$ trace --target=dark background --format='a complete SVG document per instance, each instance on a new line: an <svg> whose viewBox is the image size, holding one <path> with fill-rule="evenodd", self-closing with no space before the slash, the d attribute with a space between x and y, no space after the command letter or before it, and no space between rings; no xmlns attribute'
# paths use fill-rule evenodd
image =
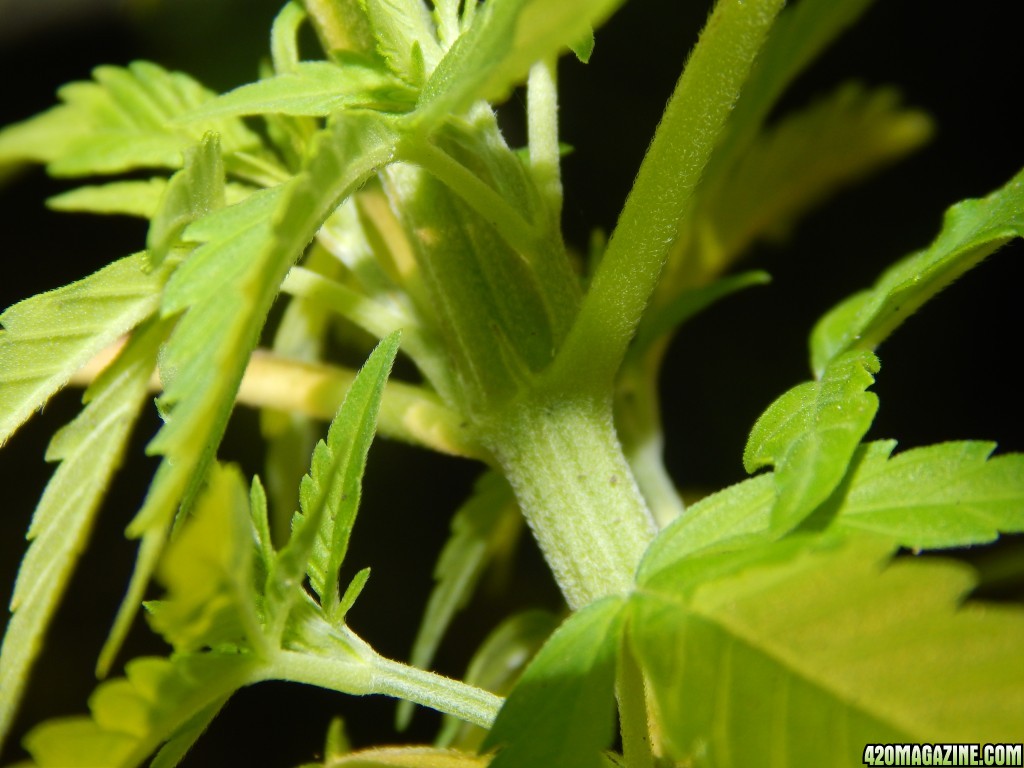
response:
<svg viewBox="0 0 1024 768"><path fill-rule="evenodd" d="M986 194L1008 180L1024 163L1018 107L1024 70L1013 3L979 0L951 11L926 0L887 0L876 7L798 82L783 104L796 107L849 78L901 87L908 102L934 114L940 130L925 151L836 198L808 219L783 247L760 247L748 263L773 273L773 285L738 295L694 320L674 343L662 385L670 471L685 488L716 488L743 478L740 457L746 434L760 411L783 390L807 377L806 336L815 319L840 298L871 283L882 267L933 238L945 207L962 198ZM906 447L963 437L996 440L1003 450L1024 450L1020 378L1022 250L1020 243L1005 248L934 301L879 350L883 365L876 387L883 405L870 437L895 437ZM27 117L51 105L57 85L87 76L92 66L147 58L191 72L213 88L225 89L253 78L279 0L176 0L159 10L126 9L115 2L97 3L94 12L61 11L44 22L23 24L14 4L0 0L0 71L4 72L0 125ZM565 162L567 233L582 248L591 227L611 228L666 99L709 6L705 1L632 0L601 33L589 67L566 58L561 68L563 137L576 150ZM477 467L380 440L373 449L350 563L374 566L373 578L351 617L352 626L385 654L406 658L451 512L468 491ZM119 475L77 580L62 609L21 715L17 736L42 718L80 712L93 685L92 664L121 596L136 550L121 534L143 496L156 463L133 457ZM362 700L293 685L266 684L239 693L186 761L186 766L291 766L315 756L330 716L341 714L356 745L400 740L391 728L393 705L384 699ZM114 258L142 248L145 228L136 221L55 214L44 209L44 198L67 187L32 169L0 188L0 307L86 275ZM32 509L51 470L41 459L51 432L76 414L79 393L59 395L0 452L0 484L3 494L0 594L9 595ZM525 543L509 589L478 599L456 625L437 662L440 670L461 676L466 655L509 608L560 604L533 544ZM237 415L220 456L259 471L252 413ZM1022 554L1017 541L1001 549L964 555L992 575ZM161 645L140 626L125 656L162 651ZM138 458L159 421L150 413L139 427L131 455ZM419 714L411 738L429 741L437 718ZM994 583L988 594L1002 598L1019 595L1019 581ZM17 758L17 745L9 745L0 762Z"/></svg>

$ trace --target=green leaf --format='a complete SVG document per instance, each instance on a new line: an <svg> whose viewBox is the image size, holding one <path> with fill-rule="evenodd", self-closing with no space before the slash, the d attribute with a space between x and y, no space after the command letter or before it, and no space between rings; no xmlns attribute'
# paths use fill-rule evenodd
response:
<svg viewBox="0 0 1024 768"><path fill-rule="evenodd" d="M225 204L224 171L218 135L210 133L204 136L200 143L186 152L184 167L170 178L147 234L147 254L151 264L158 265L162 263L185 229L192 222L202 218Z"/></svg>
<svg viewBox="0 0 1024 768"><path fill-rule="evenodd" d="M902 260L886 271L871 289L855 294L835 307L819 321L811 336L812 368L819 372L834 359L849 349L874 349L906 319L931 298L994 251L1014 238L1024 236L1024 171L1020 171L1006 186L981 199L966 200L951 207L945 215L941 232L929 247Z"/></svg>
<svg viewBox="0 0 1024 768"><path fill-rule="evenodd" d="M328 432L327 440L319 442L313 455L309 476L303 479L300 495L302 513L296 516L291 539L279 555L271 573L267 591L269 619L276 633L280 632L301 587L303 574L308 572L311 585L320 597L324 613L328 619L341 621L344 617L338 588L339 570L344 558L358 506L367 453L375 432L376 420L385 383L398 348L399 334L395 333L382 341L368 359L353 383Z"/></svg>
<svg viewBox="0 0 1024 768"><path fill-rule="evenodd" d="M864 530L883 535L906 547L925 549L969 546L995 540L999 533L1018 533L1024 531L1024 454L1009 454L991 457L996 444L984 442L951 442L905 451L890 457L896 441L881 441L862 446L854 458L849 475L835 498L820 511L821 518L844 528Z"/></svg>
<svg viewBox="0 0 1024 768"><path fill-rule="evenodd" d="M422 0L363 0L366 13L372 27L378 53L382 56L394 73L411 85L421 86L426 76L435 69L442 54L436 38L433 22L427 9Z"/></svg>
<svg viewBox="0 0 1024 768"><path fill-rule="evenodd" d="M129 527L129 535L143 538L134 574L100 660L100 670L108 668L131 623L179 505L189 507L224 432L241 379L283 278L329 214L373 173L393 158L395 135L374 113L342 113L313 143L311 159L302 174L279 190L270 190L191 225L185 237L212 236L209 259L218 267L190 267L203 249L197 249L177 272L165 295L163 310L168 314L188 305L159 361L166 391L161 399L167 422L147 449L164 457L142 508ZM269 221L269 236L263 235L262 224L252 225L252 212L278 194L280 198ZM232 275L230 282L214 282L213 275ZM239 240L254 245L239 250Z"/></svg>
<svg viewBox="0 0 1024 768"><path fill-rule="evenodd" d="M831 494L842 479L861 439L870 426L878 407L877 395L865 391L874 381L873 375L880 367L873 353L858 351L839 357L825 369L821 381L802 383L779 397L755 423L745 449L743 459L746 470L751 473L765 466L774 465L778 498L772 512L772 527L779 533L784 533L797 525Z"/></svg>
<svg viewBox="0 0 1024 768"><path fill-rule="evenodd" d="M399 345L399 335L397 331L382 341L357 377L329 430L326 441L320 441L314 450L310 471L300 487L301 515L297 524L316 532L315 542L310 553L307 569L312 587L320 598L326 616L333 621L341 621L343 617L339 591L339 572L347 551L349 540L361 498L361 484L369 448L375 433L377 416L385 383Z"/></svg>
<svg viewBox="0 0 1024 768"><path fill-rule="evenodd" d="M499 695L507 695L519 678L523 670L559 625L560 619L557 615L545 610L530 610L509 616L491 632L472 656L463 679L466 683ZM435 742L438 746L455 746L462 749L478 750L487 732L479 727L446 714L444 725Z"/></svg>
<svg viewBox="0 0 1024 768"><path fill-rule="evenodd" d="M158 346L167 331L166 325L154 324L139 332L85 393L86 408L69 424L55 434L46 454L47 461L60 461L36 509L27 536L31 543L20 567L10 607L13 614L8 623L0 652L0 744L8 731L49 624L63 594L92 527L96 511L123 456L131 429L147 396L150 377L155 367Z"/></svg>
<svg viewBox="0 0 1024 768"><path fill-rule="evenodd" d="M162 177L154 177L144 181L120 181L97 185L84 185L48 198L46 203L51 209L64 212L80 212L107 215L124 215L150 219L156 215L169 181ZM233 205L243 200L254 192L254 188L244 184L230 183L225 185L226 204Z"/></svg>
<svg viewBox="0 0 1024 768"><path fill-rule="evenodd" d="M494 102L504 99L515 85L524 80L531 66L537 61L556 56L564 49L584 39L593 26L597 26L621 4L622 0L561 0L557 3L540 0L500 0L486 3L476 15L471 26L448 51L424 86L416 114L417 123L430 127L450 115L463 113L475 102L482 99Z"/></svg>
<svg viewBox="0 0 1024 768"><path fill-rule="evenodd" d="M235 654L196 654L177 656L172 660L157 658L137 658L126 665L126 677L102 683L90 698L91 717L75 717L52 720L34 728L25 738L24 745L39 768L132 768L139 765L162 744L170 740L172 753L183 754L200 732L199 721L207 722L234 691L254 680L258 665L252 658ZM154 766L170 766L169 754L157 757Z"/></svg>
<svg viewBox="0 0 1024 768"><path fill-rule="evenodd" d="M930 138L934 127L926 113L901 106L898 93L888 88L868 89L857 83L847 83L831 94L790 115L759 135L726 176L701 199L700 245L705 249L700 262L721 269L758 239L784 236L799 218L840 189L917 149Z"/></svg>
<svg viewBox="0 0 1024 768"><path fill-rule="evenodd" d="M146 603L150 613L150 624L180 653L223 647L260 651L265 646L256 606L258 597L253 577L254 531L251 524L247 492L243 478L237 468L214 464L206 487L197 500L191 519L167 548L157 572L157 579L167 587L167 595L158 602Z"/></svg>
<svg viewBox="0 0 1024 768"><path fill-rule="evenodd" d="M557 358L551 375L567 387L605 398L658 281L670 247L690 213L691 198L756 57L782 4L782 0L723 0L717 3L667 106L572 329Z"/></svg>
<svg viewBox="0 0 1024 768"><path fill-rule="evenodd" d="M216 118L263 114L283 114L297 116L326 116L342 109L373 109L388 112L406 112L415 104L415 92L371 62L355 58L340 65L329 62L298 62L292 70L234 89L180 118L179 122L187 125Z"/></svg>
<svg viewBox="0 0 1024 768"><path fill-rule="evenodd" d="M0 446L56 392L64 386L72 374L99 352L152 314L158 305L160 292L167 275L167 270L146 271L144 255L138 254L120 260L86 278L64 287L29 298L11 307L0 315L4 328L0 333Z"/></svg>
<svg viewBox="0 0 1024 768"><path fill-rule="evenodd" d="M93 71L94 81L69 83L58 91L62 104L35 117L4 129L0 134L0 165L30 162L47 163L50 174L58 176L80 176L117 173L137 168L180 168L186 151L210 131L219 133L226 154L259 151L259 138L237 120L213 120L173 126L174 119L193 110L214 97L212 93L184 74L168 71L152 63L139 61L126 68L102 66Z"/></svg>
<svg viewBox="0 0 1024 768"><path fill-rule="evenodd" d="M46 205L54 210L70 212L86 212L100 214L123 214L148 219L155 215L167 185L167 180L162 177L154 177L144 181L130 181L112 182L107 184L82 186L49 198Z"/></svg>
<svg viewBox="0 0 1024 768"><path fill-rule="evenodd" d="M521 519L511 488L503 476L496 472L487 472L478 480L470 497L456 512L451 521L451 534L440 554L434 572L435 584L423 615L410 657L410 665L421 668L430 668L436 651L455 614L468 602L486 568L497 552L504 550L518 538ZM412 703L403 702L399 705L397 722L400 730L406 727L412 714Z"/></svg>
<svg viewBox="0 0 1024 768"><path fill-rule="evenodd" d="M501 747L491 768L522 768L545 765L573 768L603 766L600 752L610 746L614 733L614 699L615 661L623 628L624 600L618 597L608 597L593 603L574 614L556 630L525 671L502 708L484 744L484 749Z"/></svg>
<svg viewBox="0 0 1024 768"><path fill-rule="evenodd" d="M768 472L735 484L708 496L687 507L685 513L662 530L647 549L638 571L638 581L649 580L654 574L671 566L684 557L728 542L734 545L744 537L752 537L770 528L770 514L778 495L773 474Z"/></svg>
<svg viewBox="0 0 1024 768"><path fill-rule="evenodd" d="M428 747L384 747L368 749L326 760L321 764L317 764L314 768L486 768L490 763L489 758L451 750Z"/></svg>
<svg viewBox="0 0 1024 768"><path fill-rule="evenodd" d="M735 553L736 567L705 575L686 568L659 572L631 597L630 639L652 689L668 755L673 760L723 767L774 764L860 766L864 744L884 742L996 742L1012 740L1024 715L1024 668L1017 661L1024 636L1024 613L1018 608L960 603L974 582L964 566L947 562L901 560L887 564L892 545L858 537L839 542L785 540L754 551Z"/></svg>
<svg viewBox="0 0 1024 768"><path fill-rule="evenodd" d="M271 52L274 70L280 74L294 71L299 63L300 57L298 36L301 28L307 17L306 12L300 3L295 0L289 0L274 19L271 31Z"/></svg>

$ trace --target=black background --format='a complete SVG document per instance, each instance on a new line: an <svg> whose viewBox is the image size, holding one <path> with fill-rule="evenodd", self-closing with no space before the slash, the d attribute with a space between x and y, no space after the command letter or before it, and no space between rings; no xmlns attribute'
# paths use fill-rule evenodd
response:
<svg viewBox="0 0 1024 768"><path fill-rule="evenodd" d="M759 247L747 264L771 271L775 282L730 299L694 320L674 342L662 384L670 471L687 488L716 488L743 478L739 455L755 416L779 393L807 376L806 336L815 319L842 297L869 284L889 262L930 241L948 204L998 188L1024 164L1018 107L1024 70L1013 4L989 0L954 6L918 0L888 0L878 4L798 82L782 106L796 107L847 79L899 86L908 101L935 116L939 131L927 149L856 188L844 192L808 219L783 247ZM1019 243L1006 248L940 296L880 349L883 368L875 388L883 403L870 437L897 437L903 447L961 438L995 439L1004 450L1024 450L1020 378L1022 250ZM566 229L571 242L582 248L592 227L611 229L657 119L708 8L708 2L633 0L602 31L590 66L566 58L561 66L563 138L576 149L565 161ZM0 125L24 118L49 106L60 83L87 77L92 65L146 58L191 72L212 87L225 89L253 78L278 2L176 0L151 15L110 11L0 38ZM375 567L369 586L351 616L352 626L385 654L405 659L429 587L434 555L446 536L449 514L468 491L477 467L380 440L373 449L350 564ZM131 459L119 475L75 584L62 608L18 722L18 736L44 717L81 712L95 681L90 670L130 572L136 547L121 534L144 494L156 462L138 457L160 423L153 413L139 427ZM184 764L188 766L291 766L315 756L330 716L341 714L356 745L395 741L392 704L384 699L360 700L293 685L265 684L238 694ZM42 201L66 186L32 169L0 188L0 307L81 277L143 245L144 227L136 221L49 213ZM3 491L0 594L9 595L32 509L51 469L41 461L50 433L76 413L78 393L60 394L0 452L0 487ZM511 608L560 603L533 545L526 543L507 590L478 598L456 625L437 662L440 670L460 676L467 651ZM220 456L259 472L252 413L238 412ZM989 570L1021 553L1013 541L997 553L967 555ZM141 626L125 656L165 650ZM420 713L410 738L429 741L437 718ZM518 130L517 95L503 112L513 137ZM16 742L3 753L4 764L18 757ZM992 595L1013 596L1015 583Z"/></svg>

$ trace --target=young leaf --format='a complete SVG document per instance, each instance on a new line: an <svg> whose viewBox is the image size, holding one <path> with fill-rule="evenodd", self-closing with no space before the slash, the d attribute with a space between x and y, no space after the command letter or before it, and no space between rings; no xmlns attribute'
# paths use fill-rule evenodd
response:
<svg viewBox="0 0 1024 768"><path fill-rule="evenodd" d="M328 433L327 440L319 443L314 451L309 475L303 480L300 490L301 526L317 533L307 567L312 587L319 597L327 618L338 621L342 620L338 579L361 498L361 483L370 444L374 436L378 411L384 386L399 345L399 334L395 333L382 341L357 377Z"/></svg>
<svg viewBox="0 0 1024 768"><path fill-rule="evenodd" d="M854 536L838 543L785 540L759 549L735 553L738 568L721 567L718 576L687 569L661 571L631 597L629 637L652 688L669 758L728 768L763 763L766 755L785 765L860 765L865 743L954 741L993 742L1012 740L1024 715L1024 667L1015 663L1024 637L1024 613L1020 609L959 603L974 581L962 566L945 562L900 561L886 565L892 545Z"/></svg>
<svg viewBox="0 0 1024 768"><path fill-rule="evenodd" d="M589 768L603 765L599 752L609 747L613 737L615 664L623 627L624 599L617 597L608 597L593 603L574 614L554 633L527 668L502 708L483 745L484 749L501 747L491 764L492 768L525 768L529 766L556 765L562 768Z"/></svg>
<svg viewBox="0 0 1024 768"><path fill-rule="evenodd" d="M105 215L124 215L147 219L153 218L158 211L168 183L166 178L157 176L144 181L120 181L97 185L84 185L48 198L46 204L51 209L64 212L80 212ZM243 200L255 191L254 187L238 183L229 183L224 186L225 200L228 205L233 205Z"/></svg>
<svg viewBox="0 0 1024 768"><path fill-rule="evenodd" d="M147 255L152 265L161 264L186 227L191 223L224 206L225 200L224 170L219 139L216 134L207 134L197 146L186 151L184 167L173 175L168 182L159 206L151 222L147 235Z"/></svg>
<svg viewBox="0 0 1024 768"><path fill-rule="evenodd" d="M33 118L0 131L0 165L30 162L47 163L50 174L58 176L81 176L117 173L137 168L180 168L184 153L210 131L219 133L226 154L259 151L260 140L238 120L213 120L177 126L171 121L213 98L213 94L184 74L166 71L153 63L138 61L126 68L103 66L93 70L94 81L72 83L64 86L58 92L63 103Z"/></svg>
<svg viewBox="0 0 1024 768"><path fill-rule="evenodd" d="M556 56L564 49L583 40L592 27L598 25L620 5L623 0L561 0L557 4L541 0L501 0L486 3L473 20L472 26L460 37L442 59L425 85L416 113L416 122L429 128L450 115L463 113L475 102L482 99L494 102L503 100L516 84L524 80L531 66L537 61Z"/></svg>
<svg viewBox="0 0 1024 768"><path fill-rule="evenodd" d="M493 556L515 539L520 527L521 518L510 486L500 473L487 472L478 480L470 497L456 512L452 519L450 537L438 559L434 574L436 583L425 610L410 656L410 665L429 669L435 653L456 612L465 606ZM400 730L407 725L412 713L412 704L403 701L399 706L397 722Z"/></svg>
<svg viewBox="0 0 1024 768"><path fill-rule="evenodd" d="M63 387L72 374L100 351L155 312L168 270L147 271L144 254L124 258L75 283L22 301L0 314L0 322L4 327L0 336L0 445L58 390Z"/></svg>
<svg viewBox="0 0 1024 768"><path fill-rule="evenodd" d="M832 362L824 372L821 380L798 385L778 398L755 423L745 449L743 459L746 470L751 473L765 466L774 465L778 498L772 512L772 527L780 534L792 529L830 495L846 473L850 461L861 439L871 424L878 407L877 395L865 391L874 381L873 374L879 370L878 359L868 351L848 353Z"/></svg>
<svg viewBox="0 0 1024 768"><path fill-rule="evenodd" d="M364 7L372 28L378 51L395 74L411 85L420 86L427 75L434 70L442 54L436 38L432 19L422 0L364 0Z"/></svg>
<svg viewBox="0 0 1024 768"><path fill-rule="evenodd" d="M368 359L353 383L328 432L327 440L319 443L314 452L309 475L303 481L300 493L302 512L296 519L291 540L278 556L268 583L268 618L276 634L280 631L301 587L303 573L308 572L312 586L320 597L325 615L331 620L344 618L338 588L339 570L347 550L348 541L358 508L362 476L369 446L373 438L382 392L399 344L399 334L395 333L382 341Z"/></svg>
<svg viewBox="0 0 1024 768"><path fill-rule="evenodd" d="M384 747L364 750L326 760L313 766L306 766L303 768L486 768L490 763L490 758L451 750L428 747Z"/></svg>
<svg viewBox="0 0 1024 768"><path fill-rule="evenodd" d="M283 189L266 237L259 226L239 226L253 210L235 220L230 208L213 215L224 217L214 229L225 242L210 249L221 252L210 260L229 266L222 274L232 274L231 290L209 278L213 268L203 281L201 269L189 277L189 265L200 253L195 251L165 296L164 312L189 305L162 354L161 371L166 387L161 403L167 414L166 423L147 449L164 457L142 508L129 527L129 534L142 538L139 556L128 590L100 660L100 670L107 668L129 627L179 505L189 506L221 439L240 382L271 305L286 274L332 210L393 156L395 137L382 120L371 113L342 113L317 139L307 169ZM253 244L253 250L235 251L234 236ZM267 200L255 196L244 202L257 207ZM203 220L192 225L192 237L203 231ZM278 194L277 190L267 190L266 197Z"/></svg>
<svg viewBox="0 0 1024 768"><path fill-rule="evenodd" d="M415 93L376 64L362 59L354 59L341 65L323 61L298 62L291 70L235 89L202 105L198 109L178 119L181 124L190 124L217 118L264 114L283 114L297 116L325 116L343 109L373 109L388 112L407 112L415 103Z"/></svg>
<svg viewBox="0 0 1024 768"><path fill-rule="evenodd" d="M246 486L237 468L214 464L206 487L197 500L191 519L168 547L157 571L157 579L167 587L167 595L159 601L146 604L150 611L150 624L181 654L208 648L228 647L261 651L265 645L256 606L257 598L253 576L253 556L255 552L255 533L251 525Z"/></svg>
<svg viewBox="0 0 1024 768"><path fill-rule="evenodd" d="M851 465L851 470L835 500L821 510L822 518L844 528L865 530L883 535L906 547L925 549L969 546L995 540L999 533L1024 533L1024 454L1009 454L991 457L996 444L983 442L951 442L905 451L890 457L896 441L883 441L861 446Z"/></svg>
<svg viewBox="0 0 1024 768"><path fill-rule="evenodd" d="M852 349L874 349L907 318L932 297L990 254L1014 238L1024 236L1024 169L1004 186L983 199L966 200L951 207L945 215L941 232L929 247L906 258L884 272L873 288L853 295L835 307L820 320L812 333L811 346L812 367L818 373L845 351Z"/></svg>
<svg viewBox="0 0 1024 768"><path fill-rule="evenodd" d="M34 728L25 738L24 744L38 768L133 768L139 765L162 744L170 740L170 751L157 757L152 765L169 766L172 754L183 754L201 731L198 723L208 721L235 690L257 679L258 664L252 657L236 654L195 654L177 656L170 660L159 658L138 658L126 664L126 677L102 683L90 698L91 717L75 717L52 720Z"/></svg>
<svg viewBox="0 0 1024 768"><path fill-rule="evenodd" d="M69 424L55 434L47 451L47 461L61 461L37 506L27 537L31 543L21 565L10 606L13 614L7 625L0 654L0 744L4 740L46 631L92 527L98 507L123 455L131 429L147 397L149 380L155 367L158 346L167 332L166 324L155 324L137 332L115 362L108 367L85 393L86 408Z"/></svg>

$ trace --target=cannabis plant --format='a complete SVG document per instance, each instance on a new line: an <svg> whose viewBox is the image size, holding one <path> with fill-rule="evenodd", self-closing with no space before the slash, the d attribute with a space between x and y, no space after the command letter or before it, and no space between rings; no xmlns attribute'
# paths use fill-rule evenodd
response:
<svg viewBox="0 0 1024 768"><path fill-rule="evenodd" d="M674 90L613 231L581 252L563 238L557 59L567 51L586 62L617 0L291 0L275 18L260 79L220 95L151 61L95 68L92 79L63 86L57 107L0 131L0 169L38 162L53 176L87 181L50 200L61 211L133 215L148 221L144 247L67 286L20 301L0 316L0 441L6 441L63 386L85 386L82 412L53 436L46 457L57 465L32 519L0 657L0 738L9 731L50 625L139 419L154 397L163 424L145 448L160 463L126 535L139 543L136 563L96 667L101 678L84 715L44 721L22 741L36 766L175 766L238 690L270 680L309 684L352 696L394 696L401 727L419 704L447 715L434 744L350 750L340 720L330 727L323 766L658 766L853 765L887 760L886 743L963 742L1019 765L1024 711L1024 615L1018 607L964 601L975 579L962 563L910 553L966 547L1024 530L1024 456L965 440L899 450L894 439L864 440L878 410L876 348L937 293L1024 230L1024 171L987 196L951 206L935 238L827 311L810 331L809 378L779 395L754 423L741 456L749 479L685 502L665 468L658 378L676 329L716 301L769 279L764 272L733 269L755 244L782 234L830 192L905 155L929 138L931 122L888 90L850 84L776 120L773 112L788 84L871 3L860 0L718 0ZM347 620L370 575L348 556L374 434L478 463L476 486L454 515L408 664L385 656ZM524 519L565 601L561 616L532 610L503 618L456 679L429 671L455 615L477 589L488 564L506 559ZM256 477L217 457L235 407L259 409L267 461ZM525 146L510 145L494 109L525 85ZM166 652L123 660L121 650L141 614Z"/></svg>

